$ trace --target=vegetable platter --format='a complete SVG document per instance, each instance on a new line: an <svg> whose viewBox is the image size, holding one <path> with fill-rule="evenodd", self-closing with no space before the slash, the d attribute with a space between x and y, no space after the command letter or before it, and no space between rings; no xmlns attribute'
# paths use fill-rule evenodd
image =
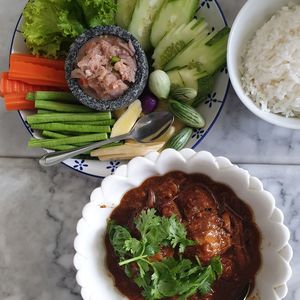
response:
<svg viewBox="0 0 300 300"><path fill-rule="evenodd" d="M229 85L229 79L226 66L217 72L213 89L196 109L202 115L205 120L205 127L198 129L182 129L174 140L169 142L166 146L171 146L183 140L186 142L187 136L189 137L187 141L186 147L195 149L206 136L216 121L223 107L226 98ZM114 173L118 167L125 163L117 158L106 161L95 160L83 157L85 158L81 158L69 159L63 162L65 165L81 173L97 177L104 177ZM199 19L203 17L209 25L208 29L210 34L216 33L227 25L224 15L220 6L217 1L213 0L212 1L200 0L196 12L196 18ZM18 21L13 35L10 53L30 53L25 43L22 31L23 15L21 15ZM41 138L40 130L39 126L34 127L38 129L31 128L30 124L26 121L28 116L35 114L35 111L28 110L19 110L20 117L30 134L35 138ZM151 38L151 43L156 44L162 37L154 35ZM141 37L140 41L144 48L149 46ZM121 18L118 22L127 22ZM176 101L171 106L176 108ZM181 107L181 111L189 112ZM92 18L90 22L98 21ZM172 71L172 64L168 67ZM201 119L196 121L201 123ZM155 31L159 33L160 30ZM126 144L122 146L128 146Z"/></svg>

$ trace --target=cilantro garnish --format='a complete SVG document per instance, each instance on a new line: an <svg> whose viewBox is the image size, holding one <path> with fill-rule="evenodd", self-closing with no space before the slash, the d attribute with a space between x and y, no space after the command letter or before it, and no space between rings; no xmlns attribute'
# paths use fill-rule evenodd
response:
<svg viewBox="0 0 300 300"><path fill-rule="evenodd" d="M187 239L187 233L183 224L177 219L175 215L169 218L157 216L155 209L149 209L143 211L135 220L135 225L140 234L140 239L134 238L127 228L118 225L113 221L108 221L108 230L109 238L115 252L120 259L119 265L124 267L125 274L130 278L143 290L142 294L146 300L151 300L160 299L177 296L179 300L184 300L197 293L204 295L211 291L211 287L215 280L221 276L222 272L222 266L220 257L214 257L208 266L202 266L197 256L194 261L181 257L187 246L195 245L194 241ZM179 258L167 258L161 261L152 261L151 257L159 252L161 248L166 246L178 249ZM130 266L131 263L135 263L139 270L138 274L132 274Z"/></svg>
<svg viewBox="0 0 300 300"><path fill-rule="evenodd" d="M111 64L113 64L113 65L121 60L120 57L116 56L112 56L111 59Z"/></svg>

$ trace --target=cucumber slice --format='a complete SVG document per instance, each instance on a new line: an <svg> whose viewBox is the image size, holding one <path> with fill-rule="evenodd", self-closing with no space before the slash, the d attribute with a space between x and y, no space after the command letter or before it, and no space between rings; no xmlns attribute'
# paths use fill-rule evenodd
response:
<svg viewBox="0 0 300 300"><path fill-rule="evenodd" d="M210 93L212 93L214 87L215 81L215 77L210 75L205 72L203 72L201 77L198 80L198 94L197 96L192 103L193 108L194 107L198 107L201 102L207 98Z"/></svg>
<svg viewBox="0 0 300 300"><path fill-rule="evenodd" d="M171 90L173 90L179 87L185 87L184 83L179 71L175 69L175 70L170 71L167 73L169 77L171 84Z"/></svg>
<svg viewBox="0 0 300 300"><path fill-rule="evenodd" d="M208 25L204 19L200 19L198 20L194 19L186 25L184 24L171 30L170 32L166 34L156 47L152 57L154 61L153 66L156 69L164 69L165 65L173 58L189 43L195 38L198 37L200 40L207 36L208 32Z"/></svg>
<svg viewBox="0 0 300 300"><path fill-rule="evenodd" d="M175 86L192 88L198 91L198 79L201 78L202 74L195 68L187 69L189 68L183 68L179 69L175 69L167 73L170 79L172 87Z"/></svg>
<svg viewBox="0 0 300 300"><path fill-rule="evenodd" d="M215 80L214 76L211 75L204 71L202 72L195 68L190 69L186 67L185 68L177 69L172 70L167 73L170 79L172 89L179 87L183 87L192 88L197 90L197 96L192 102L193 107L197 107L212 91L214 86Z"/></svg>
<svg viewBox="0 0 300 300"><path fill-rule="evenodd" d="M225 27L213 37L208 39L195 39L192 43L188 45L175 57L167 64L165 68L167 71L176 68L180 68L185 66L192 67L196 67L200 71L206 71L209 75L213 75L215 73L225 64L226 60L227 44L229 33L229 28Z"/></svg>
<svg viewBox="0 0 300 300"><path fill-rule="evenodd" d="M116 22L117 25L125 29L127 29L131 21L132 16L135 8L136 2L138 0L118 0L117 3Z"/></svg>
<svg viewBox="0 0 300 300"><path fill-rule="evenodd" d="M153 47L156 47L159 42L172 28L177 27L182 24L188 23L193 17L197 8L199 0L165 0L165 1L159 12L156 16L152 26L151 33L151 43Z"/></svg>
<svg viewBox="0 0 300 300"><path fill-rule="evenodd" d="M137 0L137 2L133 14L128 30L138 39L141 44L142 48L146 51L151 48L150 37L151 28L155 17L157 13L163 4L164 0Z"/></svg>

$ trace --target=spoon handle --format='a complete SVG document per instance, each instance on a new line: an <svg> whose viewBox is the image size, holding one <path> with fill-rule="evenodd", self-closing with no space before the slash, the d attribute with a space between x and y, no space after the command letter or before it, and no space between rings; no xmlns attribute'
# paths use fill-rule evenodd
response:
<svg viewBox="0 0 300 300"><path fill-rule="evenodd" d="M46 167L55 165L65 160L81 154L95 149L108 144L131 138L131 134L126 134L108 139L104 141L96 142L92 144L78 148L74 150L62 151L58 151L46 154L39 161L40 165Z"/></svg>

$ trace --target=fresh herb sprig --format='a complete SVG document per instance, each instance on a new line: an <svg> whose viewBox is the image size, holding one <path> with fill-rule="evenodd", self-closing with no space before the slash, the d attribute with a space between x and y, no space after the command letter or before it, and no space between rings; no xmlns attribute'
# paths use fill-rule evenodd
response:
<svg viewBox="0 0 300 300"><path fill-rule="evenodd" d="M157 216L155 209L149 209L143 211L135 220L135 225L140 234L140 239L133 237L127 228L118 225L113 221L108 221L108 232L110 241L117 255L120 259L119 265L124 267L125 272L128 277L133 279L138 286L143 289L143 296L148 300L162 299L168 297L177 296L179 300L184 300L198 292L203 295L209 292L213 283L222 273L222 265L219 257L214 257L208 266L202 266L198 258L193 261L183 258L182 254L187 246L195 245L194 241L187 239L187 233L183 224L177 219L175 215L169 218ZM168 247L177 248L179 253L179 258L167 258L161 261L154 261L151 257L159 252L162 247ZM131 263L135 263L138 267L139 273L133 274L131 268Z"/></svg>

